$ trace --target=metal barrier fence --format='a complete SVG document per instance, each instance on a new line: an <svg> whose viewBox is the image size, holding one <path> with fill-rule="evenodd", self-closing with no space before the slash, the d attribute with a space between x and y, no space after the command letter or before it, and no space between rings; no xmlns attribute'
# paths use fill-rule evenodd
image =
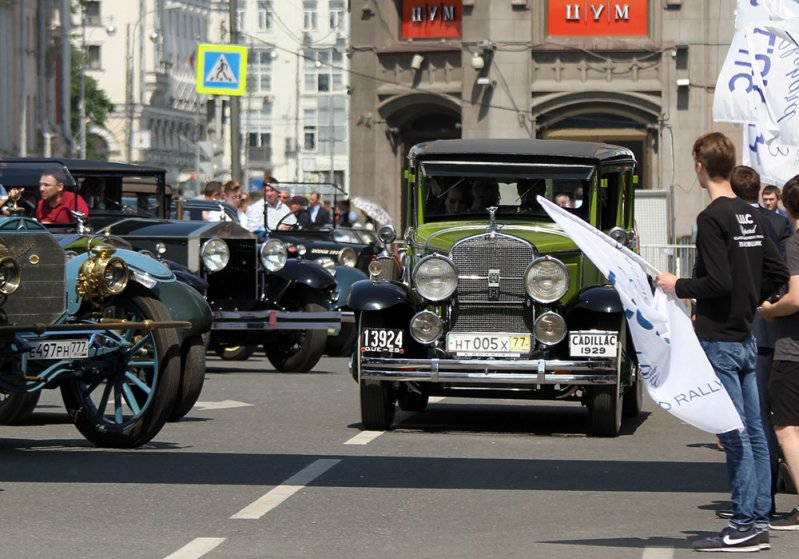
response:
<svg viewBox="0 0 799 559"><path fill-rule="evenodd" d="M664 272L668 271L680 277L691 277L696 259L696 246L690 242L689 238L683 242L678 241L678 244L642 244L640 247L640 253L642 257L659 270Z"/></svg>

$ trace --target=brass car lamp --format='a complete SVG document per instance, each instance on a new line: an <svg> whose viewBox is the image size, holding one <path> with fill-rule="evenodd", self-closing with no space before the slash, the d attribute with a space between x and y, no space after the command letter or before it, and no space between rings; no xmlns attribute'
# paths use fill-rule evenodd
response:
<svg viewBox="0 0 799 559"><path fill-rule="evenodd" d="M10 253L6 246L0 243L0 294L5 295L9 295L17 290L20 284L21 278L20 266L16 259L10 255Z"/></svg>
<svg viewBox="0 0 799 559"><path fill-rule="evenodd" d="M90 256L80 267L76 289L79 296L92 300L101 300L118 295L124 291L129 281L129 272L126 262L120 258L111 256L116 252L116 248L106 243L102 243L93 247L90 252Z"/></svg>

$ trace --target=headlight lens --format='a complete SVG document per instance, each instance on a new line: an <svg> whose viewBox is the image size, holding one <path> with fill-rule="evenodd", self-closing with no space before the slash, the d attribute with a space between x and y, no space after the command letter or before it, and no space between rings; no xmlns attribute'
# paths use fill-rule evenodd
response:
<svg viewBox="0 0 799 559"><path fill-rule="evenodd" d="M336 265L332 258L327 256L319 258L315 261L322 266L326 271L335 276L336 270Z"/></svg>
<svg viewBox="0 0 799 559"><path fill-rule="evenodd" d="M0 260L0 293L4 295L9 295L18 289L21 277L19 264L13 257L6 257Z"/></svg>
<svg viewBox="0 0 799 559"><path fill-rule="evenodd" d="M260 256L261 262L265 269L272 273L280 270L285 266L287 258L287 246L281 241L276 239L272 239L261 245Z"/></svg>
<svg viewBox="0 0 799 559"><path fill-rule="evenodd" d="M387 245L393 243L396 238L396 233L393 225L389 224L385 224L378 228L377 235L379 239L383 245Z"/></svg>
<svg viewBox="0 0 799 559"><path fill-rule="evenodd" d="M357 257L356 253L354 249L350 247L344 247L339 253L338 258L339 264L350 267L355 267L357 261Z"/></svg>
<svg viewBox="0 0 799 559"><path fill-rule="evenodd" d="M127 265L121 258L113 257L106 262L102 269L102 280L106 291L111 295L117 295L123 292L128 282L129 277Z"/></svg>
<svg viewBox="0 0 799 559"><path fill-rule="evenodd" d="M533 261L525 273L525 288L528 294L536 301L542 303L550 303L559 300L569 289L569 276L568 271L563 263L548 256L546 256Z"/></svg>
<svg viewBox="0 0 799 559"><path fill-rule="evenodd" d="M567 331L565 320L559 314L552 312L545 312L536 319L534 326L534 334L536 339L540 342L547 345L555 345L564 339Z"/></svg>
<svg viewBox="0 0 799 559"><path fill-rule="evenodd" d="M410 332L412 337L417 341L423 344L429 344L435 341L441 336L443 329L442 323L440 317L432 312L428 311L422 311L414 316L410 322Z"/></svg>
<svg viewBox="0 0 799 559"><path fill-rule="evenodd" d="M440 301L448 298L454 293L457 287L457 272L453 263L448 259L438 255L431 255L421 260L414 271L413 278L413 284L420 295L429 301Z"/></svg>
<svg viewBox="0 0 799 559"><path fill-rule="evenodd" d="M221 239L214 238L209 240L202 246L201 253L202 262L210 272L217 272L225 268L229 262L230 252L227 244Z"/></svg>

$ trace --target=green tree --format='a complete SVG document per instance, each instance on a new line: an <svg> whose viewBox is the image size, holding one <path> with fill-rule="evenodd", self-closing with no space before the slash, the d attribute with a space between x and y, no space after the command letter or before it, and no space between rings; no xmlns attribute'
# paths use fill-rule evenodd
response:
<svg viewBox="0 0 799 559"><path fill-rule="evenodd" d="M90 125L104 126L108 113L114 110L114 106L109 99L104 91L100 89L95 79L87 75L84 83L86 115L87 119L87 137L86 145L87 149L86 159L101 160L107 160L108 156L106 142L100 137L88 132ZM71 123L73 135L78 135L80 128L80 84L82 67L80 49L73 48L71 62Z"/></svg>

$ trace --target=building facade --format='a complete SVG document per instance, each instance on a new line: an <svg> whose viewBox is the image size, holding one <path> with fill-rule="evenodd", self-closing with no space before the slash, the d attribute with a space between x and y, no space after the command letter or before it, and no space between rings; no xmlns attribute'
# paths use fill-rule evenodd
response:
<svg viewBox="0 0 799 559"><path fill-rule="evenodd" d="M0 50L0 68L3 78L0 82L0 156L61 155L74 153L75 142L70 125L70 0L0 0L0 34L6 47Z"/></svg>
<svg viewBox="0 0 799 559"><path fill-rule="evenodd" d="M351 121L352 193L381 200L396 221L401 215L400 181L408 149L417 142L441 138L563 138L602 141L630 147L638 160L639 189L666 191L673 238L691 234L696 215L708 200L696 181L690 152L695 137L712 129L724 132L741 145L741 128L712 122L712 104L715 81L734 33L735 0L470 0L369 0L352 4L351 57Z"/></svg>

